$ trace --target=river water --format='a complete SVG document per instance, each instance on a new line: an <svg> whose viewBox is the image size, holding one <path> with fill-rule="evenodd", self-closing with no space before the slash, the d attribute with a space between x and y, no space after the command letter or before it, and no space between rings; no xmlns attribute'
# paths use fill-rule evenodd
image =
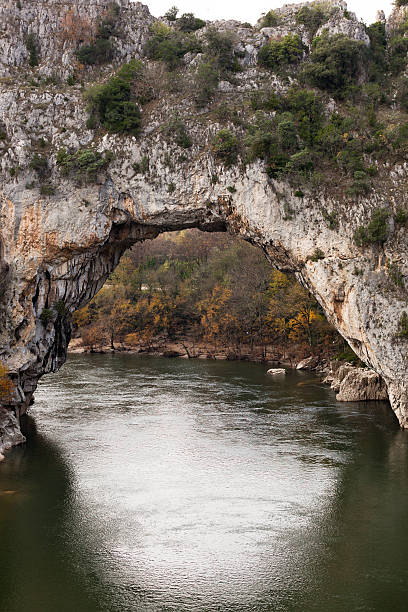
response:
<svg viewBox="0 0 408 612"><path fill-rule="evenodd" d="M389 611L408 610L408 434L399 430L388 406L381 403L339 404L333 393L310 374L289 372L285 378L268 378L265 366L243 363L172 360L133 356L71 356L61 372L44 378L38 389L30 420L31 436L27 446L13 450L0 467L0 610L6 612L162 612Z"/></svg>

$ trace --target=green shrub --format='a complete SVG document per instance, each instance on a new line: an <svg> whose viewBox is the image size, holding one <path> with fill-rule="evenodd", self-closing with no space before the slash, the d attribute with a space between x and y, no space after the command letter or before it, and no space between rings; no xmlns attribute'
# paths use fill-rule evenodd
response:
<svg viewBox="0 0 408 612"><path fill-rule="evenodd" d="M298 189L297 191L296 189L294 196L295 194L295 197L299 198L303 198L305 194L304 193L303 191Z"/></svg>
<svg viewBox="0 0 408 612"><path fill-rule="evenodd" d="M364 161L361 141L357 139L352 139L345 142L343 140L343 149L336 155L337 162L346 173L357 179L365 178L365 172L364 176L359 174L356 177L356 172L364 172Z"/></svg>
<svg viewBox="0 0 408 612"><path fill-rule="evenodd" d="M400 77L397 82L397 89L395 98L401 109L408 113L408 78L404 77Z"/></svg>
<svg viewBox="0 0 408 612"><path fill-rule="evenodd" d="M40 179L44 179L48 175L49 171L48 160L43 156L41 156L35 153L29 164L29 167L36 172Z"/></svg>
<svg viewBox="0 0 408 612"><path fill-rule="evenodd" d="M114 50L112 43L106 39L97 39L94 44L81 46L76 53L76 57L81 64L90 65L108 63L113 58Z"/></svg>
<svg viewBox="0 0 408 612"><path fill-rule="evenodd" d="M108 8L103 19L99 22L97 29L97 38L103 39L107 39L112 36L117 36L120 34L117 30L117 21L120 13L120 9L119 5L114 2L110 2L108 5Z"/></svg>
<svg viewBox="0 0 408 612"><path fill-rule="evenodd" d="M250 99L250 103L252 110L256 111L259 110L267 110L272 111L277 110L281 110L283 103L283 98L280 94L276 94L274 91L270 91L256 90L251 94Z"/></svg>
<svg viewBox="0 0 408 612"><path fill-rule="evenodd" d="M69 153L64 149L59 150L57 156L57 164L60 168L61 173L65 176L69 176L79 183L92 183L96 181L98 173L106 169L114 157L111 152L107 151L104 155L91 149L80 149L73 153Z"/></svg>
<svg viewBox="0 0 408 612"><path fill-rule="evenodd" d="M232 107L226 102L221 102L217 107L214 112L216 119L221 123L226 123L231 122L235 125L242 125L242 121L236 107Z"/></svg>
<svg viewBox="0 0 408 612"><path fill-rule="evenodd" d="M352 86L357 84L361 70L362 63L367 54L366 45L361 41L353 40L342 34L338 34L331 36L326 32L313 40L312 50L309 63L303 68L302 78L311 85L328 91L340 99L348 95Z"/></svg>
<svg viewBox="0 0 408 612"><path fill-rule="evenodd" d="M86 94L89 105L91 117L96 114L102 126L109 131L115 133L126 133L135 135L139 132L141 123L141 115L139 104L132 99L134 86L133 81L138 79L141 73L143 67L140 61L133 60L122 67L114 77L104 84L95 86L88 90ZM92 118L90 123L94 126Z"/></svg>
<svg viewBox="0 0 408 612"><path fill-rule="evenodd" d="M407 63L408 39L403 35L398 36L392 36L388 43L388 52L389 64L392 74L396 75L404 71L406 67Z"/></svg>
<svg viewBox="0 0 408 612"><path fill-rule="evenodd" d="M385 23L380 22L376 22L365 29L370 39L370 46L368 70L368 78L372 81L378 81L380 82L384 80L384 75L387 70L387 59L386 55L387 39Z"/></svg>
<svg viewBox="0 0 408 612"><path fill-rule="evenodd" d="M371 186L366 180L362 179L355 179L352 183L346 190L346 194L352 197L356 197L366 195L370 192Z"/></svg>
<svg viewBox="0 0 408 612"><path fill-rule="evenodd" d="M172 6L165 14L165 18L169 21L174 21L177 19L177 15L179 11L179 10L176 6Z"/></svg>
<svg viewBox="0 0 408 612"><path fill-rule="evenodd" d="M281 40L272 40L261 48L258 57L259 64L269 69L277 71L290 65L296 64L303 56L304 50L302 41L299 35L295 35L289 34Z"/></svg>
<svg viewBox="0 0 408 612"><path fill-rule="evenodd" d="M238 150L238 141L236 135L228 129L223 129L216 134L213 145L213 150L216 157L218 159L228 166L232 165L237 162Z"/></svg>
<svg viewBox="0 0 408 612"><path fill-rule="evenodd" d="M38 41L36 35L32 32L27 34L25 40L25 44L27 49L29 53L29 64L32 68L39 64L39 48Z"/></svg>
<svg viewBox="0 0 408 612"><path fill-rule="evenodd" d="M218 73L212 62L201 62L198 66L194 78L195 103L200 109L210 103L214 96L219 80Z"/></svg>
<svg viewBox="0 0 408 612"><path fill-rule="evenodd" d="M310 261L316 262L325 258L325 254L324 253L320 248L316 248L314 252L309 258Z"/></svg>
<svg viewBox="0 0 408 612"><path fill-rule="evenodd" d="M202 28L206 25L205 21L196 17L195 17L193 13L184 13L177 21L177 27L180 31L185 32L192 32L198 30Z"/></svg>
<svg viewBox="0 0 408 612"><path fill-rule="evenodd" d="M229 32L220 32L213 28L209 28L205 35L206 43L207 41L206 55L218 71L220 76L228 76L228 73L235 72L240 69L234 52L234 38Z"/></svg>
<svg viewBox="0 0 408 612"><path fill-rule="evenodd" d="M48 308L44 308L41 313L39 318L45 326L46 325L52 320L54 319L54 314L52 310Z"/></svg>
<svg viewBox="0 0 408 612"><path fill-rule="evenodd" d="M329 19L330 15L328 12L322 5L316 4L315 6L309 5L304 6L297 12L296 17L296 23L304 25L310 36L312 38L320 27L322 25Z"/></svg>
<svg viewBox="0 0 408 612"><path fill-rule="evenodd" d="M379 208L374 211L370 222L367 227L360 226L355 232L354 237L356 244L361 247L371 244L383 244L387 239L389 230L388 223L390 215L389 211L384 208Z"/></svg>
<svg viewBox="0 0 408 612"><path fill-rule="evenodd" d="M275 156L279 149L279 145L276 127L276 120L271 119L260 112L258 112L255 117L255 121L248 126L247 133L245 139L245 144L248 149L249 161L252 161L258 158L264 159L268 162L271 157Z"/></svg>
<svg viewBox="0 0 408 612"><path fill-rule="evenodd" d="M407 311L403 311L398 324L398 330L397 337L404 338L408 338L408 316L406 312Z"/></svg>
<svg viewBox="0 0 408 612"><path fill-rule="evenodd" d="M61 317L65 316L67 312L67 308L65 302L61 299L53 303L53 309L59 317Z"/></svg>
<svg viewBox="0 0 408 612"><path fill-rule="evenodd" d="M399 208L398 208L395 216L395 220L397 224L404 225L407 223L408 219L408 213L405 209Z"/></svg>
<svg viewBox="0 0 408 612"><path fill-rule="evenodd" d="M162 126L162 132L168 137L174 140L177 145L183 148L187 148L191 147L192 143L191 139L188 133L185 125L181 118L176 114L170 118L168 122Z"/></svg>
<svg viewBox="0 0 408 612"><path fill-rule="evenodd" d="M289 110L295 115L299 137L309 146L313 145L317 139L318 133L322 125L324 118L324 112L322 103L315 93L304 89L300 89L293 87L289 90L284 102Z"/></svg>
<svg viewBox="0 0 408 612"><path fill-rule="evenodd" d="M147 156L143 156L141 160L140 167L141 171L143 174L147 174L149 172L150 166L149 159Z"/></svg>
<svg viewBox="0 0 408 612"><path fill-rule="evenodd" d="M334 211L330 213L326 210L322 211L323 218L327 221L329 228L329 229L333 230L337 229L338 225L338 217L337 212Z"/></svg>
<svg viewBox="0 0 408 612"><path fill-rule="evenodd" d="M120 11L120 7L112 1L108 6L105 16L97 25L95 41L91 44L81 46L75 54L79 62L86 65L102 64L110 62L113 58L115 49L112 43L109 39L113 36L118 36L118 32L116 28L116 24Z"/></svg>
<svg viewBox="0 0 408 612"><path fill-rule="evenodd" d="M275 27L279 25L280 20L279 16L277 12L273 10L269 10L265 15L262 20L261 24L261 28L268 27Z"/></svg>
<svg viewBox="0 0 408 612"><path fill-rule="evenodd" d="M314 168L314 163L313 156L310 150L306 148L292 155L291 156L286 166L285 171L289 173L298 174L306 178L310 176Z"/></svg>
<svg viewBox="0 0 408 612"><path fill-rule="evenodd" d="M402 273L399 267L396 263L388 263L387 266L388 273L393 283L399 287L403 287L404 285L403 278L404 278Z"/></svg>
<svg viewBox="0 0 408 612"><path fill-rule="evenodd" d="M53 185L49 183L45 183L40 186L40 194L46 196L50 196L55 195L56 191L54 186Z"/></svg>
<svg viewBox="0 0 408 612"><path fill-rule="evenodd" d="M339 361L345 361L354 365L358 365L361 361L351 348L352 347L348 347L342 352L337 354L337 355L333 358Z"/></svg>
<svg viewBox="0 0 408 612"><path fill-rule="evenodd" d="M182 59L187 52L200 52L202 47L194 35L180 31L176 31L162 23L157 23L152 26L151 31L151 35L146 44L145 48L145 52L148 57L155 60L160 60L165 62L169 70L175 70L181 63Z"/></svg>
<svg viewBox="0 0 408 612"><path fill-rule="evenodd" d="M277 133L278 137L282 150L287 151L293 151L297 148L298 142L296 125L291 114L287 113L278 119L277 126Z"/></svg>

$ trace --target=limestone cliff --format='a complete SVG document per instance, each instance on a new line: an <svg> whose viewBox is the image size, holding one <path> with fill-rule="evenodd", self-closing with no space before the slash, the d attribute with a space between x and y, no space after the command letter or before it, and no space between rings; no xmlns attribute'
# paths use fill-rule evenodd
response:
<svg viewBox="0 0 408 612"><path fill-rule="evenodd" d="M377 166L378 173L371 192L350 197L329 185L298 189L285 178L270 178L261 159L244 162L239 151L237 164L223 164L214 156L212 142L222 126L209 105L196 109L189 85L181 95L163 72L162 63L144 59L149 68L147 86L156 90L143 107L141 132L137 135L117 134L89 125L82 85L106 80L123 62L142 57L153 19L143 4L120 0L114 56L108 64L87 68L78 64L75 53L80 43L87 43L86 23L95 24L111 9L104 0L20 0L4 0L0 9L0 194L0 360L7 365L16 387L7 407L18 414L29 407L39 377L63 365L70 336L72 312L92 298L117 264L124 250L137 241L153 238L163 231L194 227L209 231L222 229L241 236L262 248L273 265L292 272L315 295L331 321L363 361L384 378L392 407L402 427L408 427L407 341L400 332L401 315L407 307L405 280L408 276L407 230L393 221L398 209L406 204L408 165L402 160L391 160ZM237 22L216 22L217 29L232 32L239 71L218 83L217 98L239 106L246 104L247 94L267 87L278 92L287 90L292 77L282 77L257 67L258 50L273 36L278 38L296 30L305 46L312 44L307 29L293 18L300 5L282 8L278 26L252 28ZM75 151L82 148L113 153L113 160L98 169L93 181L80 181L60 170L58 151ZM332 33L342 32L368 46L369 40L363 27L342 1L331 3L336 10L322 27ZM380 208L390 211L387 239L381 244L358 246L352 235ZM188 130L192 144L185 150L161 128L175 110ZM201 53L191 51L184 56L181 70L188 85ZM71 33L70 10L75 12L74 28L85 28L81 41ZM390 268L395 265L402 280L396 286L390 282ZM34 154L47 157L47 167L42 169L32 161ZM38 61L29 66L34 37ZM199 40L209 28L208 24L196 34ZM328 98L327 105L332 111L336 103Z"/></svg>

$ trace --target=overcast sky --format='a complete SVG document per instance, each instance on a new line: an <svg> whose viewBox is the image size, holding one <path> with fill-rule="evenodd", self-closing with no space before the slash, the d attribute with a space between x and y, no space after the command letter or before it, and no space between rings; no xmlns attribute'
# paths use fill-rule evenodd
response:
<svg viewBox="0 0 408 612"><path fill-rule="evenodd" d="M175 5L179 8L180 13L189 12L193 12L197 16L208 20L219 19L237 19L243 22L247 21L254 24L262 13L266 12L272 8L276 8L281 6L286 3L293 3L297 1L281 0L241 0L238 2L235 0L208 0L204 3L196 0L141 0L143 3L148 5L151 13L156 17L161 16L172 6ZM359 18L369 25L375 21L376 10L383 9L388 16L392 6L392 0L348 0L348 6L349 10L355 12Z"/></svg>

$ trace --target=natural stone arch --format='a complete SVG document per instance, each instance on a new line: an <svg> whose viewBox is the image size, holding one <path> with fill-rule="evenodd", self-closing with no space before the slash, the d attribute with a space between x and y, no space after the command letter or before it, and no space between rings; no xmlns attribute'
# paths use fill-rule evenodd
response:
<svg viewBox="0 0 408 612"><path fill-rule="evenodd" d="M239 235L262 248L271 262L281 269L291 271L318 299L328 318L366 364L383 376L388 388L391 404L402 426L408 426L407 340L399 336L399 322L407 304L405 287L394 284L389 270L396 266L402 276L408 277L407 230L393 221L399 208L407 209L406 186L408 167L403 163L392 167L385 164L370 196L345 197L338 176L336 185L319 188L304 187L304 194L288 182L270 179L262 161L245 165L238 154L236 162L228 167L216 161L210 147L220 126L210 117L204 121L191 100L175 100L172 107L164 94L147 114L139 137L96 132L87 127L88 114L79 87L32 88L25 80L28 52L24 42L27 31L36 24L41 50L39 73L46 76L56 71L66 79L71 73L76 47L60 39L62 14L72 8L72 2L49 0L23 4L20 10L12 0L7 0L0 8L6 29L0 40L0 65L7 77L0 85L0 125L6 145L0 159L0 360L6 363L16 383L16 393L10 405L18 412L27 409L40 376L61 366L65 358L72 311L84 304L97 292L128 246L166 230L190 227L225 230ZM145 6L125 0L119 0L123 37L117 41L117 65L142 54L153 18ZM74 151L88 147L101 152L112 151L116 157L93 184L81 184L62 176L57 165L57 150L64 147ZM265 74L257 82L256 65L258 49L271 34L238 28L246 45L240 52L245 73L241 87L220 83L220 95L231 96L235 104L244 91L263 86ZM366 226L375 210L384 207L390 214L388 237L383 245L357 246L352 235L360 225ZM39 187L30 188L37 178L30 166L33 143L46 134L49 177L57 192L42 195ZM174 110L182 113L193 142L187 152L164 138L160 128ZM74 0L78 15L98 19L106 10L106 0ZM363 31L354 17L341 20L342 26L356 26L357 39ZM150 170L142 174L134 168L148 158ZM42 314L56 303L54 318L47 322ZM283 87L276 75L270 77L270 87ZM237 28L235 21L226 28Z"/></svg>
<svg viewBox="0 0 408 612"><path fill-rule="evenodd" d="M3 269L9 269L4 283L2 302L2 330L0 358L7 364L17 385L17 391L12 403L17 410L24 412L31 401L38 379L45 373L58 369L65 361L71 326L70 314L91 299L117 264L124 250L137 241L153 238L161 232L194 227L205 230L225 230L241 236L263 249L269 260L280 269L292 272L316 296L327 316L365 363L382 375L386 381L392 405L402 426L406 426L405 342L397 339L398 319L405 305L399 292L387 292L386 258L395 256L396 249L372 247L363 251L355 246L351 234L352 221L345 207L337 231L331 230L322 218L322 211L329 202L295 198L286 184L274 184L267 180L261 165L255 164L241 176L227 170L215 188L207 172L197 167L188 170L185 183L179 185L175 196L158 189L154 195L149 184L139 185L138 190L119 191L111 178L85 191L88 197L85 202L83 190L75 189L68 182L60 188L66 192L54 200L40 199L29 202L13 201L2 193L2 220ZM52 308L56 311L51 321L44 320L43 311ZM226 188L233 181L236 189L232 197ZM395 231L395 241L399 240L401 231Z"/></svg>

